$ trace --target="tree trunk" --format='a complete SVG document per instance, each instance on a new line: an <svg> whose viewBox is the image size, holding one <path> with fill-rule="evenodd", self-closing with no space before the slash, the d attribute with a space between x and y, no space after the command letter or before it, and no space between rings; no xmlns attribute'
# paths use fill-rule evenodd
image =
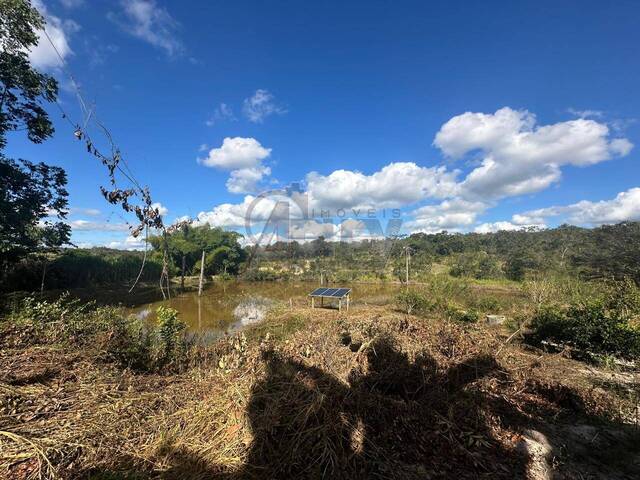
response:
<svg viewBox="0 0 640 480"><path fill-rule="evenodd" d="M45 279L47 268L47 263L49 263L45 260L43 265L43 269L41 281L41 286L40 291L41 295L43 294L45 283Z"/></svg>

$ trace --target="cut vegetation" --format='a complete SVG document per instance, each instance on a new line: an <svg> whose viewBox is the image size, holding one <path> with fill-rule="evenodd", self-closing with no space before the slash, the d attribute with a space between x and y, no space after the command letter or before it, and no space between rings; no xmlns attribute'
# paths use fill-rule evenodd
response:
<svg viewBox="0 0 640 480"><path fill-rule="evenodd" d="M380 306L355 305L348 314L298 304L273 306L265 322L210 345L184 333L174 311L159 311L160 325L150 328L134 318L124 318L116 309L88 307L64 300L51 304L28 300L7 317L2 326L0 460L5 476L16 478L366 478L633 478L639 467L638 375L620 366L579 362L571 358L574 338L553 353L521 343L507 328L487 326L482 316L489 311L509 312L525 303L531 310L534 334L541 335L538 309L526 296L512 305L453 281L438 280L431 288L417 289ZM606 308L604 321L621 315L636 316L638 307L627 301ZM600 319L598 309L588 325Z"/></svg>

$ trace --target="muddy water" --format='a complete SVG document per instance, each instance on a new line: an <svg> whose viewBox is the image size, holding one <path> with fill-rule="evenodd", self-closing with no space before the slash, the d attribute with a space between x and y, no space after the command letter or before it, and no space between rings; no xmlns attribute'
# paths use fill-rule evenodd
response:
<svg viewBox="0 0 640 480"><path fill-rule="evenodd" d="M175 296L169 300L147 303L128 309L129 312L151 321L155 320L155 312L158 306L163 305L176 309L191 332L222 334L261 321L268 306L276 303L287 302L291 299L296 302L307 301L307 294L319 286L315 283L293 282L242 282L229 281L225 282L216 282L204 291L202 297L198 297L197 293L191 292ZM401 286L390 284L351 284L352 291L351 298L352 302L382 303L397 293ZM336 288L343 285L330 285Z"/></svg>

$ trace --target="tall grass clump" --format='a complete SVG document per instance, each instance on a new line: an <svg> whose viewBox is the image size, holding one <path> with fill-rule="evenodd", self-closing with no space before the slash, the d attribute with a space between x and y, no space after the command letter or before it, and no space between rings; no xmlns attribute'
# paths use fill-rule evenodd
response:
<svg viewBox="0 0 640 480"><path fill-rule="evenodd" d="M434 291L409 289L405 289L397 295L394 302L396 309L405 313L421 316L431 312L438 313L448 319L466 323L474 323L478 321L480 316L479 312L474 308L466 309L451 299L451 283L447 282L445 291L434 289Z"/></svg>

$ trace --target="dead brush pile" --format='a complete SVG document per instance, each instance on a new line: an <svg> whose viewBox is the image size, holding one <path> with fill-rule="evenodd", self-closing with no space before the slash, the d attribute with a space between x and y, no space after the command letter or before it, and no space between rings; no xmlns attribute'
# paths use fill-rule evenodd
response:
<svg viewBox="0 0 640 480"><path fill-rule="evenodd" d="M544 354L522 352L517 346L505 345L503 337L484 327L402 315L383 307L356 307L346 316L334 311L299 309L279 314L260 326L207 347L194 347L189 354L190 367L176 372L141 373L54 346L6 348L0 354L0 395L0 473L10 478L410 478L526 478L536 474L531 463L540 462L577 479L575 458L563 457L556 425L602 421L605 413L622 411L604 391L562 385L544 374L549 367ZM526 435L531 428L544 434L558 451L537 459L527 449ZM598 471L600 459L590 466L580 459L580 472ZM565 361L556 355L551 362Z"/></svg>

